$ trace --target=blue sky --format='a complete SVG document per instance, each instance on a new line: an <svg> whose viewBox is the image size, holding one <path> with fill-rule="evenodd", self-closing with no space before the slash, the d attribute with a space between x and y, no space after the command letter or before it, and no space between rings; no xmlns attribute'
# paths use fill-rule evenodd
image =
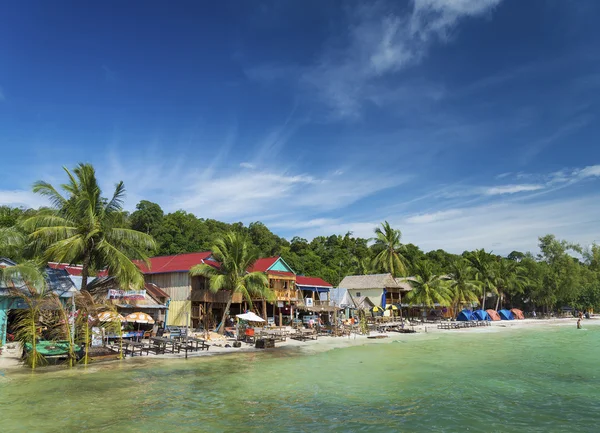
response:
<svg viewBox="0 0 600 433"><path fill-rule="evenodd" d="M596 24L600 5L599 1L417 0L404 2L240 1L212 2L97 2L33 1L4 3L0 21L0 204L39 206L45 202L30 192L34 180L64 181L61 168L83 161L95 164L106 192L118 180L126 181L128 210L142 199L157 201L167 212L183 208L199 216L246 223L260 219L279 235L308 237L349 231L368 238L376 224L385 219L402 230L405 242L414 242L426 250L441 248L456 252L482 247L499 252L536 249L537 236L549 233L587 245L600 238L600 149L598 145L600 88L600 32Z"/></svg>

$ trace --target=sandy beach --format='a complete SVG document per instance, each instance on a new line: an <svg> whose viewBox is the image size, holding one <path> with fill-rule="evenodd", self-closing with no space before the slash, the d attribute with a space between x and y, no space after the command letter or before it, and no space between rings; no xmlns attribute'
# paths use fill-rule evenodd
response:
<svg viewBox="0 0 600 433"><path fill-rule="evenodd" d="M276 348L267 350L284 350L288 349L297 350L304 354L318 353L334 349L367 344L385 344L400 340L422 338L430 334L435 334L439 336L446 334L504 332L512 330L561 326L576 326L577 318L557 318L553 319L531 319L491 322L491 326L459 329L447 330L438 329L435 323L414 323L415 334L405 334L394 332L382 333L372 331L370 336L354 334L344 337L321 336L316 340L301 341L288 338L284 341L276 343ZM238 353L261 352L266 349L256 349L253 344L245 343L239 348L225 347L225 345L231 346L233 339L216 339L208 342L211 346L209 350L188 353L188 358L224 355L234 355ZM20 357L21 351L19 343L9 343L3 348L3 352L0 356L0 369L7 369L22 368ZM158 359L180 359L185 357L185 353L150 355L143 358ZM593 317L583 322L583 327L600 325L600 317ZM120 362L126 363L140 357L127 357ZM94 364L113 363L117 361L100 361Z"/></svg>

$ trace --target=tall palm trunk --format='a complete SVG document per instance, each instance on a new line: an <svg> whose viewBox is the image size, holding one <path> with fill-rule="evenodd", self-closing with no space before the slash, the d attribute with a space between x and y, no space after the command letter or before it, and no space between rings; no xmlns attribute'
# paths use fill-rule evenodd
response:
<svg viewBox="0 0 600 433"><path fill-rule="evenodd" d="M502 301L503 295L502 291L499 291L497 299L496 306L495 310L498 311L499 306L502 307Z"/></svg>
<svg viewBox="0 0 600 433"><path fill-rule="evenodd" d="M37 331L36 320L32 317L31 323L32 343L31 360L32 358L31 364L31 368L34 369L36 368L37 356L38 356L37 351Z"/></svg>
<svg viewBox="0 0 600 433"><path fill-rule="evenodd" d="M85 255L82 265L82 274L81 272L82 280L80 290L84 290L87 288L87 284L89 273L89 266L91 261L91 257L89 253L86 252Z"/></svg>
<svg viewBox="0 0 600 433"><path fill-rule="evenodd" d="M487 288L484 288L482 300L481 305L481 309L484 310L485 310L485 300L487 297Z"/></svg>
<svg viewBox="0 0 600 433"><path fill-rule="evenodd" d="M218 331L219 335L223 335L224 333L226 322L225 322L228 315L234 294L232 290L228 298L228 301L225 308Z"/></svg>

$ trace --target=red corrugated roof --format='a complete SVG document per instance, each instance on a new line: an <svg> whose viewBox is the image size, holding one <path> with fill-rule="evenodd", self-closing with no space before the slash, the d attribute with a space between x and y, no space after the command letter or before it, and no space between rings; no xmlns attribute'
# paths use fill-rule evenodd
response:
<svg viewBox="0 0 600 433"><path fill-rule="evenodd" d="M55 269L62 269L66 270L69 275L77 276L81 276L82 272L82 265L72 265L65 263L48 262L48 267ZM96 271L96 276L101 277L109 276L107 270L102 270L97 272Z"/></svg>
<svg viewBox="0 0 600 433"><path fill-rule="evenodd" d="M333 287L333 286L322 279L318 277L296 276L296 284L299 285L303 286L324 287Z"/></svg>
<svg viewBox="0 0 600 433"><path fill-rule="evenodd" d="M219 262L212 260L208 260L208 259L204 261L204 263L209 265L217 269L219 269L221 265Z"/></svg>
<svg viewBox="0 0 600 433"><path fill-rule="evenodd" d="M188 253L176 255L155 257L149 259L150 263L150 268L146 267L145 263L141 262L136 263L143 273L148 274L166 273L175 272L187 272L194 266L209 258L213 254L209 251L204 252Z"/></svg>
<svg viewBox="0 0 600 433"><path fill-rule="evenodd" d="M248 269L248 272L266 272L270 266L271 267L279 258L280 257L271 257L269 258L261 258L256 260L251 268Z"/></svg>

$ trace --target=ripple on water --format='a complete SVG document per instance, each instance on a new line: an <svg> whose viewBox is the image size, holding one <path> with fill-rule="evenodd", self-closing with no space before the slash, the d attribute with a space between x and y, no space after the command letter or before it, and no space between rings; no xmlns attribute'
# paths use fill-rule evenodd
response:
<svg viewBox="0 0 600 433"><path fill-rule="evenodd" d="M21 371L0 376L0 405L3 415L2 432L32 431L39 432L106 431L132 432L197 431L244 431L248 432L311 431L458 431L468 427L470 431L591 431L600 408L599 375L595 372L600 353L600 327L592 327L584 334L568 326L543 330L509 330L492 333L461 333L400 340L391 344L371 344L332 350L307 356L291 351L240 354L232 357L197 358L188 360L138 360L71 370L53 370L32 374Z"/></svg>

